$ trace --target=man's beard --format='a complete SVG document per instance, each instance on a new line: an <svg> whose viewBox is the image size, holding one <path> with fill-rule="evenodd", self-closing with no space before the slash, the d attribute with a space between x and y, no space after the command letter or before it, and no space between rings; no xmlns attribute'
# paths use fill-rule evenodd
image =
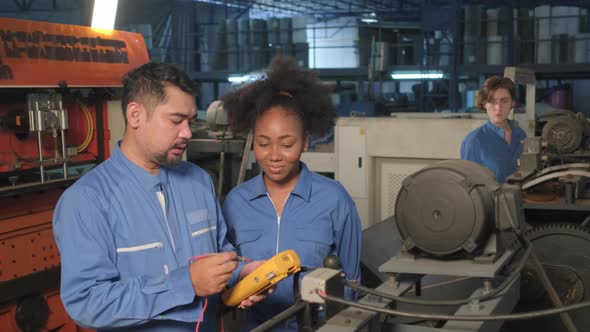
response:
<svg viewBox="0 0 590 332"><path fill-rule="evenodd" d="M182 159L181 155L174 155L173 153L172 157L169 157L169 153L173 148L168 149L168 150L156 157L156 161L160 166L171 167L178 165L181 161Z"/></svg>

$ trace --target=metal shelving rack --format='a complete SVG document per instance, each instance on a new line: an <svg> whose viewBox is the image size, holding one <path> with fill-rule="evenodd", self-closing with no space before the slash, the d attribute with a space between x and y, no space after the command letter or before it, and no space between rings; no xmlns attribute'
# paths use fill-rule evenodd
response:
<svg viewBox="0 0 590 332"><path fill-rule="evenodd" d="M451 51L449 55L450 60L448 65L412 66L405 66L406 70L414 69L418 70L433 69L443 71L449 79L449 104L452 110L457 111L452 105L457 105L456 100L458 94L456 89L458 82L473 81L482 81L489 75L502 75L505 67L510 66L516 66L534 70L538 80L567 80L590 79L590 63L572 63L550 64L519 63L518 58L517 48L523 40L519 40L514 27L520 18L514 16L515 10L524 3L515 1L505 1L500 4L505 7L503 13L507 14L502 20L507 28L505 37L501 45L503 49L504 64L467 64L461 63L464 58L465 46L467 42L465 38L455 38L451 43ZM554 2L546 1L533 1L525 4L531 6L549 5L576 6L587 11L583 16L576 17L580 22L580 31L590 31L590 3L579 1ZM446 27L448 31L452 31L452 36L462 36L460 32L466 21L457 20L453 23ZM460 17L461 8L466 4L477 5L482 1L470 1L454 0L454 6L457 10L456 17ZM539 23L535 17L529 17L537 28ZM494 8L493 4L485 2L488 7L482 8ZM551 13L548 17L542 17L547 20L554 18ZM588 53L590 56L590 38L588 44ZM539 40L532 39L530 45ZM536 48L534 55L533 63L536 59ZM485 25L486 21L478 23ZM562 16L556 18L569 18ZM463 59L459 59L462 54Z"/></svg>
<svg viewBox="0 0 590 332"><path fill-rule="evenodd" d="M445 42L448 48L442 51L423 41L424 48L413 50L420 53L419 60L412 64L396 65L390 62L390 70L438 70L444 72L446 77L442 91L448 95L448 108L452 111L457 111L462 108L461 96L458 91L459 84L470 82L470 86L478 85L488 76L496 74L501 75L505 66L517 66L533 69L537 74L537 78L541 80L563 80L586 79L590 78L590 64L545 64L519 63L519 53L520 41L512 24L503 24L507 27L502 31L508 34L502 39L502 45L504 52L503 64L470 63L465 65L464 60L465 43L469 41L462 37L462 32L465 28L465 22L462 17L465 6L480 6L484 5L483 10L493 8L494 4L505 7L504 13L508 15L502 19L509 22L520 19L513 13L513 9L526 5L530 7L546 4L556 4L549 1L529 1L525 3L518 1L483 1L453 0L443 1L428 0L420 2L424 7L418 10L423 12L425 7L435 8L442 5L451 15L437 15L453 17L443 22L430 22L435 20L422 19L421 24L405 24L394 25L390 23L380 22L374 26L376 36L380 36L382 30L421 31L425 42L435 30L442 31L449 37ZM366 86L366 82L370 81L369 69L367 65L361 63L361 67L345 69L318 69L320 77L326 81L345 82L352 82L360 86ZM211 70L209 71L194 71L190 74L198 81L215 83L215 92L219 91L219 84L227 83L227 79L230 74L236 74L229 71ZM590 12L589 3L582 1L560 1L559 5L575 5L586 8ZM422 95L424 105L434 98L441 98L435 93L427 92ZM431 59L444 57L448 60L443 64ZM359 54L363 54L362 47L367 45L358 45ZM382 75L381 80L392 80L386 75ZM396 8L392 8L389 16L395 15ZM363 8L356 6L355 11L361 12ZM401 45L391 44L392 49ZM309 41L309 47L313 50L313 45ZM416 1L408 1L408 3L419 3ZM385 9L374 7L380 11ZM362 27L371 26L366 24ZM381 39L377 41L388 41ZM394 54L395 50L389 53Z"/></svg>

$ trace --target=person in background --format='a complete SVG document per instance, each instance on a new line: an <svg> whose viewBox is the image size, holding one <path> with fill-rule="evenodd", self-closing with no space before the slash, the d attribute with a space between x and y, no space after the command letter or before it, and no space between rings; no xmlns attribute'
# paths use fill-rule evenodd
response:
<svg viewBox="0 0 590 332"><path fill-rule="evenodd" d="M221 100L228 117L230 129L237 134L253 131L253 149L256 160L262 173L233 189L228 195L223 205L223 211L228 227L228 237L240 254L255 260L269 259L285 249L294 249L300 258L302 266L312 268L321 267L325 257L331 254L337 255L341 261L341 267L348 280L360 282L361 223L353 201L343 186L337 182L312 172L300 159L308 144L310 134L325 134L333 128L336 116L327 87L321 83L315 73L298 67L294 59L281 56L274 58L264 78L253 82L222 96ZM250 330L294 304L293 281L282 281L275 292L256 306L246 310L244 330ZM276 327L274 331L297 331L296 321L292 319ZM346 293L351 297L351 290Z"/></svg>
<svg viewBox="0 0 590 332"><path fill-rule="evenodd" d="M470 160L488 168L494 172L499 183L503 183L507 177L518 170L518 160L523 150L523 141L527 138L525 133L514 121L507 119L515 105L515 84L508 78L494 76L485 80L478 97L478 105L480 109L486 110L489 120L485 124L469 133L462 142L461 149L461 159Z"/></svg>
<svg viewBox="0 0 590 332"><path fill-rule="evenodd" d="M226 226L209 177L206 172L193 164L180 160L191 136L190 122L196 115L194 82L174 65L148 63L128 73L123 80L122 105L126 126L123 139L115 148L110 158L97 166L66 190L57 205L53 220L54 235L61 255L61 297L68 313L80 326L111 331L188 331L216 331L216 314L220 292L261 263L237 264L234 248L226 239ZM264 297L254 295L240 304L247 307Z"/></svg>

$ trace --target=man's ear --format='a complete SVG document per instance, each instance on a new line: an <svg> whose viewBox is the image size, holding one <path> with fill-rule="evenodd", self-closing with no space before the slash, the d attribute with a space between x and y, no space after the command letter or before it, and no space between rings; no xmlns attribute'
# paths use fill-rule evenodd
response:
<svg viewBox="0 0 590 332"><path fill-rule="evenodd" d="M143 120L141 119L145 118L145 108L140 104L136 102L130 102L127 106L126 112L127 124L128 126L132 128L136 128L140 125Z"/></svg>

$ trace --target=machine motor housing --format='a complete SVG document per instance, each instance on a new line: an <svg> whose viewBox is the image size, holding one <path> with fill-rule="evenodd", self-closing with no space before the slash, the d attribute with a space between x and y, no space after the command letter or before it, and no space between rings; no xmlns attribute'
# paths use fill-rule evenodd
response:
<svg viewBox="0 0 590 332"><path fill-rule="evenodd" d="M518 187L509 185L499 186L492 171L474 162L463 160L448 160L433 164L407 177L403 182L396 201L396 209L395 222L403 240L402 251L419 255L447 259L454 259L467 256L472 256L483 250L493 232L511 229L520 229L524 223L524 216L522 208L520 191Z"/></svg>

